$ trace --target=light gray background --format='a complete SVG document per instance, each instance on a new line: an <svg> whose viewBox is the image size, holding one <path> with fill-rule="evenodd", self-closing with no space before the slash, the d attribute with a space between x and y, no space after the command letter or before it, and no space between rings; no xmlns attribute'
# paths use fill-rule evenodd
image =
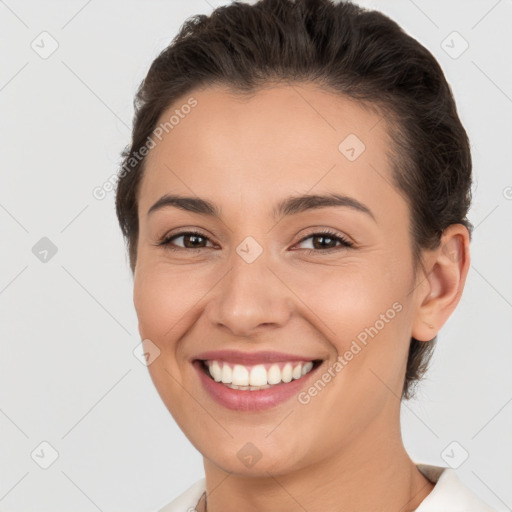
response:
<svg viewBox="0 0 512 512"><path fill-rule="evenodd" d="M209 12L222 1L52 1L0 0L0 127L1 157L0 218L2 234L0 298L2 339L0 359L0 511L155 511L203 475L202 459L175 424L153 387L146 367L132 354L139 341L128 262L115 216L113 192L100 202L91 193L117 171L120 150L129 142L134 92L155 56L168 44L188 15ZM476 226L472 247L472 264L462 302L441 333L431 369L415 401L403 403L403 440L414 461L446 466L446 452L460 460L466 450L470 457L457 468L461 479L498 511L512 510L512 382L510 369L512 357L512 173L512 65L512 4L509 0L462 1L391 0L358 2L387 13L436 55L454 91L460 115L472 142L475 175L474 202L469 217ZM31 250L42 237L48 237L59 250L44 263ZM49 51L51 40L40 32L47 31L58 43L57 51L43 59L30 45ZM47 470L38 465L50 461L52 450L41 442L47 441L59 455ZM452 32L456 31L470 44L467 50L455 59L464 41Z"/></svg>

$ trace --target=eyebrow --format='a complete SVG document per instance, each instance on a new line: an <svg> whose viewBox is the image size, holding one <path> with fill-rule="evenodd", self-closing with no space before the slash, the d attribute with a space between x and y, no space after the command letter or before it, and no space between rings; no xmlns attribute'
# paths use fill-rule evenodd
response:
<svg viewBox="0 0 512 512"><path fill-rule="evenodd" d="M354 198L348 196L337 194L319 195L305 194L307 195L292 196L280 202L274 207L273 212L274 218L292 215L318 208L331 207L347 207L360 212L364 213L376 221L375 217L370 209L365 205ZM175 207L187 211L217 218L221 217L220 211L215 204L207 200L201 198L176 195L170 194L166 194L153 204L148 211L147 215L167 207Z"/></svg>

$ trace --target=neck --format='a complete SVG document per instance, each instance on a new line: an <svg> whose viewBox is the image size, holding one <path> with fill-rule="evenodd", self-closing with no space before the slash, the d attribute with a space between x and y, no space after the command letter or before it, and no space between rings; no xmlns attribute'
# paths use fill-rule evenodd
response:
<svg viewBox="0 0 512 512"><path fill-rule="evenodd" d="M252 477L226 472L205 458L204 462L206 482L206 504L202 498L197 508L198 512L229 512L241 510L245 512L269 512L277 510L284 512L295 512L300 509L315 512L325 511L362 512L377 510L384 512L413 512L433 489L434 485L421 474L407 454L403 445L399 427L393 432L379 430L380 425L375 424L341 450L330 454L315 463L290 472L272 475L269 471L265 476Z"/></svg>

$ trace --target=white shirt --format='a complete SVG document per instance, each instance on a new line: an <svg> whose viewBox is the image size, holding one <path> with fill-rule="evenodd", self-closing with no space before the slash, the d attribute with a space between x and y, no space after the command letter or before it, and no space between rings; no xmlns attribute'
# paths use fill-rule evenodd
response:
<svg viewBox="0 0 512 512"><path fill-rule="evenodd" d="M467 487L462 483L454 469L420 463L415 465L435 486L414 512L497 512L486 504ZM170 503L157 511L159 512L193 512L198 502L205 490L205 477L195 483Z"/></svg>

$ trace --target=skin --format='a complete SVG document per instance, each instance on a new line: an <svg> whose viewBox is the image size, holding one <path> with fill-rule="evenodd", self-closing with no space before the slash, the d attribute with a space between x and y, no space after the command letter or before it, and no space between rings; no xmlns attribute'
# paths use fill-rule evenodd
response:
<svg viewBox="0 0 512 512"><path fill-rule="evenodd" d="M192 95L199 104L149 152L139 194L139 235L133 297L142 339L151 339L161 353L148 367L152 380L169 411L193 445L204 455L208 512L295 510L361 512L371 510L401 512L415 510L433 488L406 453L400 433L400 401L411 335L425 343L434 337L460 301L469 265L469 233L460 223L446 229L439 249L424 252L424 268L414 274L407 203L392 181L385 119L354 102L308 84L274 86L243 100L219 86L195 91L161 115L163 121ZM206 392L189 360L204 350L233 349L248 351L275 350L324 359L319 376L347 351L360 331L373 324L397 301L403 308L306 406L294 399L262 412L233 411L218 405ZM367 206L376 218L348 207L324 207L274 220L271 209L283 198L304 193L337 193L351 196ZM147 216L148 209L165 193L199 196L216 204L221 209L221 220L169 206ZM173 242L179 251L156 245L164 236L192 229L200 230L206 238L199 238L199 251L192 252L190 238L176 237ZM355 161L349 161L337 148L351 132L364 142L366 149ZM235 250L248 235L261 245L263 253L249 265ZM351 248L317 238L301 239L326 227L355 243ZM236 455L249 440L260 450L261 460L247 468Z"/></svg>

